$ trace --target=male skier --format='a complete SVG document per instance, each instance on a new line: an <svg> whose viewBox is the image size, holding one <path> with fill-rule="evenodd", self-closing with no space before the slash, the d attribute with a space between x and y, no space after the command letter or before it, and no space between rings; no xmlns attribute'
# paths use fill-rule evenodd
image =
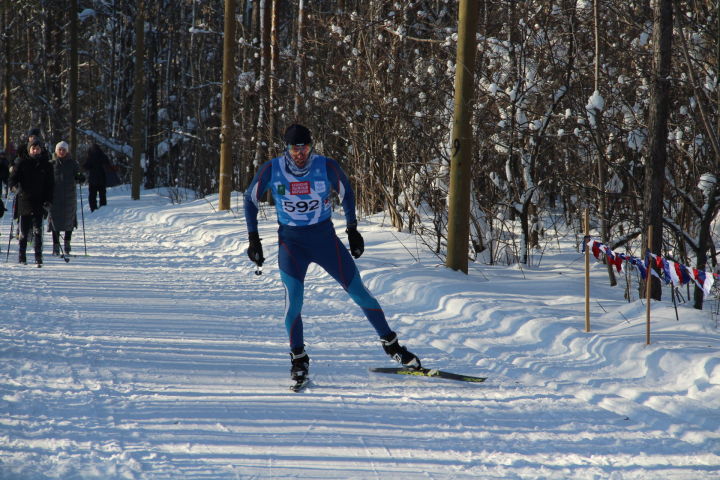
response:
<svg viewBox="0 0 720 480"><path fill-rule="evenodd" d="M390 329L380 304L365 287L352 257L359 258L364 250L364 241L357 229L354 194L346 175L335 160L313 152L311 132L303 125L293 124L288 127L284 135L287 147L283 155L272 159L261 166L245 193L244 210L249 239L248 257L260 267L264 260L261 241L259 237L257 216L261 197L269 189L275 201L278 224L278 261L281 278L286 290L286 305L285 324L290 341L291 376L294 381L303 382L308 377L309 357L304 348L303 325L301 316L305 276L310 263L316 263L329 273L361 308L380 338L381 345L386 353L407 368L418 369L422 366L418 357L399 344L396 333ZM338 238L331 220L332 209L330 196L333 191L337 193L344 211L351 255Z"/></svg>

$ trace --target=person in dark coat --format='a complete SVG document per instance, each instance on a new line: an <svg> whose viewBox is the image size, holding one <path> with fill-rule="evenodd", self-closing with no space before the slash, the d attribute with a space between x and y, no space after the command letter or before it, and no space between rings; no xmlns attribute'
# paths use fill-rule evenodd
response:
<svg viewBox="0 0 720 480"><path fill-rule="evenodd" d="M57 143L51 163L54 174L54 193L48 221L48 231L52 232L53 246L52 255L61 255L60 240L61 232L64 232L64 253L69 254L71 250L71 242L72 232L77 226L77 205L76 182L84 181L84 177L80 172L79 163L69 154L69 145L64 141Z"/></svg>
<svg viewBox="0 0 720 480"><path fill-rule="evenodd" d="M91 212L102 206L106 205L106 190L107 186L106 179L106 170L111 168L110 160L97 144L92 144L88 150L86 159L82 168L88 172L88 178L89 192L88 199Z"/></svg>
<svg viewBox="0 0 720 480"><path fill-rule="evenodd" d="M35 254L35 261L38 266L42 266L42 226L44 217L50 209L53 196L54 177L47 150L43 146L41 141L37 138L27 145L28 157L20 156L10 176L9 185L16 194L17 215L19 219L19 263L27 264L26 253L28 237L32 229Z"/></svg>

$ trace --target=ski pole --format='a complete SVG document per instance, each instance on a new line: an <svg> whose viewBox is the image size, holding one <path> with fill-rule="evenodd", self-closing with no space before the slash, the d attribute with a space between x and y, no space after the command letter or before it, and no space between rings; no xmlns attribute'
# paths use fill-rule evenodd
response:
<svg viewBox="0 0 720 480"><path fill-rule="evenodd" d="M13 229L15 221L17 211L16 208L17 202L17 197L16 195L13 199L12 210L11 223L10 236L8 240L8 244L6 256L6 263L8 262L9 258L10 249L10 245L13 235Z"/></svg>
<svg viewBox="0 0 720 480"><path fill-rule="evenodd" d="M11 223L10 234L8 241L7 251L6 256L6 263L7 263L9 259L10 247L11 240L13 236L14 219L11 219Z"/></svg>
<svg viewBox="0 0 720 480"><path fill-rule="evenodd" d="M84 211L83 200L82 189L82 185L78 183L79 192L80 190L81 212L82 224L83 236L83 240L84 246L85 256L87 256L87 248L85 232Z"/></svg>

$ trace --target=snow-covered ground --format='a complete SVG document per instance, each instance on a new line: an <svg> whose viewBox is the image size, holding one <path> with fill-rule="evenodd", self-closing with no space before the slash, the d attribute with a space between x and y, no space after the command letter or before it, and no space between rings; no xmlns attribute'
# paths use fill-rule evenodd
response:
<svg viewBox="0 0 720 480"><path fill-rule="evenodd" d="M382 225L382 215L360 221L367 248L358 263L368 288L378 297L401 340L429 366L489 378L483 385L368 373L368 367L393 365L382 352L372 329L339 286L315 266L309 271L304 312L306 338L314 384L302 394L289 392L289 360L283 324L284 294L277 272L274 215L268 209L260 226L268 261L260 277L245 257L246 233L241 213L213 211L217 196L172 205L161 191L144 191L140 201L132 201L127 186L111 189L108 206L84 217L88 256L84 255L82 229L75 231L73 257L69 263L47 255L45 268L16 265L17 242L0 272L3 291L0 303L0 478L6 480L65 479L418 479L720 479L720 331L711 313L680 305L678 322L671 302L653 303L652 344L645 346L645 305L623 301L622 287L609 288L604 267L592 261L592 333L584 333L583 263L572 236L549 245L538 268L472 265L468 276L448 270L411 236ZM9 216L1 221L3 262L6 254ZM336 226L344 239L344 224L338 216Z"/></svg>

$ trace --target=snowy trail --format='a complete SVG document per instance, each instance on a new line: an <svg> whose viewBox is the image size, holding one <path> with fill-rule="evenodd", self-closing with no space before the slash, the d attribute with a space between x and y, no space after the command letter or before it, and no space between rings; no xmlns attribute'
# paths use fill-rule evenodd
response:
<svg viewBox="0 0 720 480"><path fill-rule="evenodd" d="M677 479L720 478L717 402L720 366L717 360L718 332L690 325L705 337L691 336L669 323L658 326L659 346L640 347L638 314L608 294L604 305L624 311L631 321L596 314L597 336L580 332L581 286L560 274L568 257L557 256L557 265L533 272L491 268L470 278L439 269L429 253L416 263L388 230L374 223L364 230L369 249L359 264L367 284L386 308L391 324L427 365L491 377L482 385L369 374L368 367L389 365L369 326L343 291L318 269L309 271L305 306L306 334L314 384L302 395L289 392L289 362L282 320L284 294L276 273L273 221L266 221L262 231L268 263L262 276L254 276L244 254L244 223L230 213L215 214L204 199L173 206L155 192L144 192L142 201L132 202L126 189L113 189L108 206L86 217L89 254L65 262L50 257L42 270L8 263L0 271L4 290L0 328L0 480L91 479L401 478L406 479L548 478ZM694 372L671 379L667 363L675 361ZM76 233L73 253L82 254L82 234ZM680 337L674 346L662 345L662 335ZM530 292L525 275L539 276Z"/></svg>

